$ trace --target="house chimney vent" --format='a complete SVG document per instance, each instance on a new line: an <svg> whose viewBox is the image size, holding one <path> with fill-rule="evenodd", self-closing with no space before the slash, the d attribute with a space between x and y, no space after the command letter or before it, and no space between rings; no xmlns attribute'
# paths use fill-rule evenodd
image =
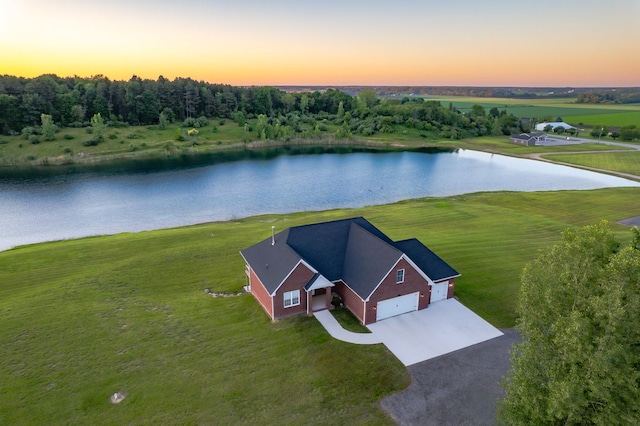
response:
<svg viewBox="0 0 640 426"><path fill-rule="evenodd" d="M271 243L273 247L275 244L275 226L272 226L272 243Z"/></svg>

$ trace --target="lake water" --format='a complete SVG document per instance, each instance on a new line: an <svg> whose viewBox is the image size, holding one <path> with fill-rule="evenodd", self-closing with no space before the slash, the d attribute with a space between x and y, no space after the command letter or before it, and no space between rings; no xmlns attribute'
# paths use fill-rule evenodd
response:
<svg viewBox="0 0 640 426"><path fill-rule="evenodd" d="M429 196L444 196L475 192L504 190L523 191L585 189L620 186L640 186L637 182L558 165L465 150L452 153L427 154L421 153L362 153L282 156L269 160L248 160L191 168L143 173L79 173L42 178L0 180L0 251L23 244L96 235L157 229L271 213L281 213L383 204L405 199Z"/></svg>

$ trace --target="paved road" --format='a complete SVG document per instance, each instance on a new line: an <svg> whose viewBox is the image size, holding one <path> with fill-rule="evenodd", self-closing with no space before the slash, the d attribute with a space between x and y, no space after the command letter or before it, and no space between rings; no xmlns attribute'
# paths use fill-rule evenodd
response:
<svg viewBox="0 0 640 426"><path fill-rule="evenodd" d="M514 342L519 342L520 338L515 329L502 329L503 336L407 367L412 377L412 383L406 390L381 400L382 406L399 425L447 426L482 425L494 425L496 420L497 399L504 397L501 382L510 368L510 350Z"/></svg>

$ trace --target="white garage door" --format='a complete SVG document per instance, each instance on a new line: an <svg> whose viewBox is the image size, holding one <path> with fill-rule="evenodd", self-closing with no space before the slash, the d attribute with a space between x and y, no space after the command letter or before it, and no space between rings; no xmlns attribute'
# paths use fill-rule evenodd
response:
<svg viewBox="0 0 640 426"><path fill-rule="evenodd" d="M432 285L431 298L430 302L432 303L437 301L444 300L447 298L448 286L448 282L443 282L445 283L440 283Z"/></svg>
<svg viewBox="0 0 640 426"><path fill-rule="evenodd" d="M407 295L401 296L386 300L377 303L376 321L395 316L405 313L418 310L419 292L415 292Z"/></svg>

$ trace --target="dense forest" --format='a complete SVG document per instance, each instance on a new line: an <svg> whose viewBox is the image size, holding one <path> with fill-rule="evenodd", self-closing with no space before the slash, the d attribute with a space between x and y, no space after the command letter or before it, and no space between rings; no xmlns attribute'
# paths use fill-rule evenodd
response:
<svg viewBox="0 0 640 426"><path fill-rule="evenodd" d="M157 80L143 79L134 75L129 81L115 81L101 75L89 77L60 77L48 74L31 79L6 75L0 76L0 132L4 134L42 134L42 127L87 127L97 118L109 126L177 124L184 127L196 127L207 118L229 118L242 125L253 119L260 139L281 139L304 133L304 129L312 128L327 120L339 126L336 132L337 137L356 135L368 136L378 133L392 133L401 128L417 129L425 136L455 139L489 134L506 135L524 130L518 118L494 108L487 113L479 104L466 113L459 112L451 105L445 106L419 97L379 98L373 89L367 88L353 94L331 88L309 92L286 91L272 87L237 87L183 78L169 80L161 76Z"/></svg>

